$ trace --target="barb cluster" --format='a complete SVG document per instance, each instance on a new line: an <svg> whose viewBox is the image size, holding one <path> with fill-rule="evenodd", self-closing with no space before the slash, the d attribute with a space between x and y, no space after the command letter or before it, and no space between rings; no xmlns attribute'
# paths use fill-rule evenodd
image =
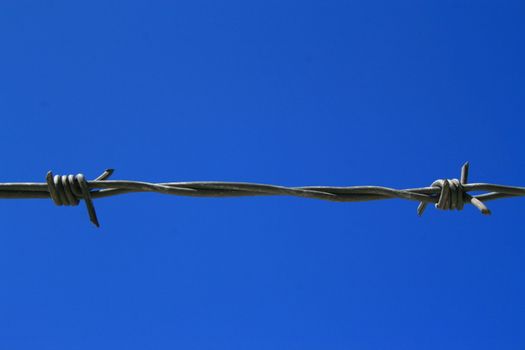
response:
<svg viewBox="0 0 525 350"><path fill-rule="evenodd" d="M436 180L428 187L405 189L395 189L378 186L361 186L341 187L319 186L291 187L239 182L182 182L154 183L135 181L125 181L107 180L113 173L113 169L107 169L98 177L88 182L82 174L58 176L48 172L45 183L0 183L0 198L51 198L56 205L77 205L83 200L86 204L91 221L99 228L99 223L93 203L93 199L133 192L153 192L183 196L208 197L228 197L284 195L342 202L354 202L397 198L411 200L420 202L417 212L422 215L428 203L434 203L436 208L444 210L460 210L468 203L472 204L484 214L491 214L484 202L501 198L520 196L525 196L525 188L484 183L468 183L469 162L463 164L460 180L452 179ZM468 194L472 191L484 191L485 193L474 195Z"/></svg>

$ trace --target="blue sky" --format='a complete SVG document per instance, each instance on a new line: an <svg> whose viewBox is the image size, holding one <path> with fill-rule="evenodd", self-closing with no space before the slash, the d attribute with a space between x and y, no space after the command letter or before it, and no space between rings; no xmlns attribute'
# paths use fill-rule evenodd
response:
<svg viewBox="0 0 525 350"><path fill-rule="evenodd" d="M0 3L0 145L3 149L0 182L27 181L44 182L47 170L62 174L82 172L92 179L108 166L117 169L113 178L158 182L209 180L258 182L285 185L381 185L399 188L426 186L438 178L458 177L462 163L471 161L471 181L525 186L523 147L525 100L525 7L523 1L320 1L124 1L8 1ZM488 203L494 215L485 218L470 206L459 212L442 212L429 208L422 218L416 216L417 203L398 200L362 203L335 203L284 197L216 199L172 197L155 194L131 194L95 201L102 227L98 230L89 223L84 208L55 207L51 200L2 200L0 230L0 348L5 349L459 349L523 349L525 338L523 199L507 199Z"/></svg>

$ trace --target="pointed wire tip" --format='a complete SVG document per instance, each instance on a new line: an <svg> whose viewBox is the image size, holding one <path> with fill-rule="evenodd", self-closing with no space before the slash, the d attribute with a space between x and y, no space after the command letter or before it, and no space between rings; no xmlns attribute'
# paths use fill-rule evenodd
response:
<svg viewBox="0 0 525 350"><path fill-rule="evenodd" d="M417 214L420 218L422 216L426 208L427 203L422 202L418 205L417 210Z"/></svg>
<svg viewBox="0 0 525 350"><path fill-rule="evenodd" d="M468 161L464 163L461 169L460 183L463 185L467 184L468 183L469 171L469 167L470 163Z"/></svg>
<svg viewBox="0 0 525 350"><path fill-rule="evenodd" d="M469 161L468 161L463 164L461 169L462 173L465 173L468 177L468 174L470 163Z"/></svg>
<svg viewBox="0 0 525 350"><path fill-rule="evenodd" d="M114 169L110 168L106 169L105 169L103 173L93 180L96 181L103 181L110 177L114 172Z"/></svg>

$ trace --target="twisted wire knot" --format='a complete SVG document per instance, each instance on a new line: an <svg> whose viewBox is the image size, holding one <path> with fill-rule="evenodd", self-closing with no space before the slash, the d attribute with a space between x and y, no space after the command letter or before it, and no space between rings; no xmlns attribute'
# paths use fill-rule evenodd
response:
<svg viewBox="0 0 525 350"><path fill-rule="evenodd" d="M46 179L50 196L54 203L59 206L65 205L66 206L75 206L79 204L80 200L86 198L86 188L89 195L89 189L87 183L83 174L71 175L53 175L50 171Z"/></svg>
<svg viewBox="0 0 525 350"><path fill-rule="evenodd" d="M486 215L490 214L490 211L484 203L479 199L469 194L462 187L468 183L469 164L467 161L462 167L461 172L461 179L442 179L434 181L431 186L436 187L440 189L439 197L435 206L436 208L444 210L462 210L465 203L469 203L475 206L481 213ZM423 202L420 202L417 211L419 215L422 215L426 207L427 203Z"/></svg>
<svg viewBox="0 0 525 350"><path fill-rule="evenodd" d="M458 179L440 179L435 181L430 185L433 187L438 187L441 189L438 201L435 205L436 208L443 210L462 210L464 206L465 193L461 184Z"/></svg>
<svg viewBox="0 0 525 350"><path fill-rule="evenodd" d="M50 170L46 176L46 180L50 197L57 206L77 206L81 200L84 200L91 221L98 227L100 226L93 203L89 184L84 175L80 173L76 175L54 175ZM107 169L98 177L93 181L101 181L106 179L113 173L113 169Z"/></svg>

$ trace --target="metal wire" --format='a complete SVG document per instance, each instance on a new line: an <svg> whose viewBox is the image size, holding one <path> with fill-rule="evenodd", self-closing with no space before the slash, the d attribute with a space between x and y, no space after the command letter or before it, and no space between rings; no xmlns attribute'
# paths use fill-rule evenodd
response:
<svg viewBox="0 0 525 350"><path fill-rule="evenodd" d="M355 202L398 198L420 202L416 213L422 215L428 203L434 203L436 208L444 210L461 210L468 202L479 209L482 214L491 214L484 202L507 197L525 196L525 187L508 186L486 183L468 183L469 162L462 167L460 180L454 179L436 180L429 187L402 189L395 189L378 186L362 186L340 187L320 186L288 187L254 183L234 182L182 182L154 183L135 181L107 180L113 174L113 169L107 169L98 178L88 182L83 174L59 176L48 172L45 183L0 183L0 198L10 199L31 198L51 198L56 205L78 205L81 200L85 202L91 222L100 227L93 203L93 199L134 192L153 192L183 196L206 197L228 197L284 195L340 202ZM484 191L485 193L474 195L468 194L472 191Z"/></svg>

